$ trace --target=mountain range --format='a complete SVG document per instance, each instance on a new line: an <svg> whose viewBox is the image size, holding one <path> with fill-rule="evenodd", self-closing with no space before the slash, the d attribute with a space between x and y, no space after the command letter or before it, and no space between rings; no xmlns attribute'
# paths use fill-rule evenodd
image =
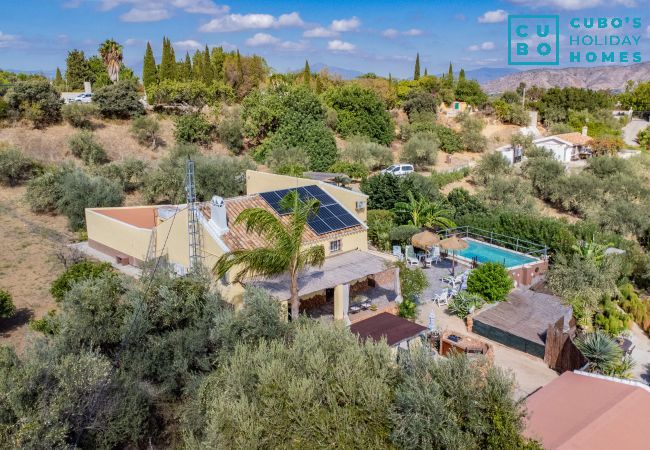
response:
<svg viewBox="0 0 650 450"><path fill-rule="evenodd" d="M628 80L636 81L650 81L650 62L636 64L586 67L572 67L557 69L536 69L524 71L519 71L487 81L481 83L484 90L488 93L493 94L516 89L522 81L528 86L534 85L545 88L556 87L574 87L601 90L623 91Z"/></svg>

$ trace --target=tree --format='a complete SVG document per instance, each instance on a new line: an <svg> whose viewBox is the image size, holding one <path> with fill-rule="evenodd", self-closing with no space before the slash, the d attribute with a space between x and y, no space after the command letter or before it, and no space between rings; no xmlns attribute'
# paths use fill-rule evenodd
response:
<svg viewBox="0 0 650 450"><path fill-rule="evenodd" d="M487 146L487 138L481 134L484 125L482 120L480 118L471 116L466 111L458 115L457 119L461 126L461 138L465 149L474 152L483 152Z"/></svg>
<svg viewBox="0 0 650 450"><path fill-rule="evenodd" d="M414 75L413 79L415 80L419 80L420 76L420 62L419 53L417 53L416 56L414 71Z"/></svg>
<svg viewBox="0 0 650 450"><path fill-rule="evenodd" d="M175 58L170 40L163 36L163 44L161 62L159 69L159 81L170 80L175 80L175 67L176 63Z"/></svg>
<svg viewBox="0 0 650 450"><path fill-rule="evenodd" d="M187 143L203 145L207 145L212 141L214 132L214 125L211 123L199 113L195 114L186 114L178 117L175 122L175 128L174 133L177 143Z"/></svg>
<svg viewBox="0 0 650 450"><path fill-rule="evenodd" d="M341 156L343 160L352 163L364 165L368 170L375 170L389 165L393 163L393 157L390 148L371 141L366 138L355 136L350 139L344 149Z"/></svg>
<svg viewBox="0 0 650 450"><path fill-rule="evenodd" d="M436 134L422 132L413 135L403 147L401 154L401 159L410 163L420 170L436 164L439 145L441 144Z"/></svg>
<svg viewBox="0 0 650 450"><path fill-rule="evenodd" d="M454 80L453 67L451 62L450 61L446 80L446 84L447 82L448 86L453 87L454 85Z"/></svg>
<svg viewBox="0 0 650 450"><path fill-rule="evenodd" d="M122 53L122 46L112 39L108 39L102 43L98 50L99 53L108 72L110 80L115 84L119 79L119 74L123 56Z"/></svg>
<svg viewBox="0 0 650 450"><path fill-rule="evenodd" d="M9 111L14 117L23 118L30 120L35 128L41 128L61 121L61 109L63 102L55 88L46 80L39 79L33 79L26 81L18 81L9 91L5 97Z"/></svg>
<svg viewBox="0 0 650 450"><path fill-rule="evenodd" d="M409 217L409 224L418 227L426 226L431 228L438 227L450 228L456 226L450 218L452 211L439 202L431 202L425 198L420 193L416 198L410 190L407 194L408 202L399 202L395 203L394 211L399 214Z"/></svg>
<svg viewBox="0 0 650 450"><path fill-rule="evenodd" d="M368 234L368 238L373 245L381 250L386 251L390 251L390 232L395 226L395 215L392 211L382 210L369 210L367 214Z"/></svg>
<svg viewBox="0 0 650 450"><path fill-rule="evenodd" d="M478 268L472 270L467 280L467 291L481 296L489 303L504 301L507 295L513 287L513 282L504 266L498 263L489 262L481 264Z"/></svg>
<svg viewBox="0 0 650 450"><path fill-rule="evenodd" d="M217 126L217 134L220 141L225 144L227 148L236 154L240 154L244 150L243 129L243 124L241 116L241 108L237 107L232 107L225 110L223 116Z"/></svg>
<svg viewBox="0 0 650 450"><path fill-rule="evenodd" d="M423 351L412 351L399 361L403 376L396 388L391 439L395 447L410 450L421 449L500 448L535 449L540 447L523 437L525 410L523 400L515 400L515 380L503 370L481 358L471 359L464 355L456 355L449 358L432 358Z"/></svg>
<svg viewBox="0 0 650 450"><path fill-rule="evenodd" d="M155 58L151 46L150 42L147 42L147 46L144 57L143 68L143 84L146 90L151 86L158 82L158 69L156 65Z"/></svg>
<svg viewBox="0 0 650 450"><path fill-rule="evenodd" d="M458 79L459 83L463 80L465 80L465 72L463 68L460 69L460 70Z"/></svg>
<svg viewBox="0 0 650 450"><path fill-rule="evenodd" d="M15 307L13 303L11 294L6 290L0 288L0 318L7 318L13 316L15 312Z"/></svg>
<svg viewBox="0 0 650 450"><path fill-rule="evenodd" d="M140 100L136 85L131 81L123 80L111 85L103 87L97 90L93 96L93 100L98 106L100 114L107 118L112 118L127 119L136 117L144 113L144 108Z"/></svg>
<svg viewBox="0 0 650 450"><path fill-rule="evenodd" d="M303 84L309 87L311 78L311 72L309 64L307 60L306 59L305 64L305 65L302 76L303 78Z"/></svg>
<svg viewBox="0 0 650 450"><path fill-rule="evenodd" d="M483 91L479 83L475 80L469 80L459 77L454 90L455 99L459 101L464 101L473 106L478 106L487 102L488 97Z"/></svg>
<svg viewBox="0 0 650 450"><path fill-rule="evenodd" d="M0 185L11 186L17 186L33 178L42 172L42 167L34 160L23 155L21 151L15 148L0 146Z"/></svg>
<svg viewBox="0 0 650 450"><path fill-rule="evenodd" d="M86 165L98 165L107 163L109 159L103 147L96 141L92 132L87 130L83 130L71 137L68 142L71 153L76 157L80 158Z"/></svg>
<svg viewBox="0 0 650 450"><path fill-rule="evenodd" d="M91 129L93 125L91 119L97 115L98 109L96 105L92 103L70 103L63 106L61 111L63 119L70 123L73 127L85 129Z"/></svg>
<svg viewBox="0 0 650 450"><path fill-rule="evenodd" d="M436 113L440 100L433 94L424 90L417 89L410 92L407 96L402 106L408 117L411 122L415 122L416 117L416 113L422 114L423 113Z"/></svg>
<svg viewBox="0 0 650 450"><path fill-rule="evenodd" d="M90 69L86 60L84 52L80 50L74 49L69 51L66 60L66 75L65 73L67 89L74 90L83 89L85 81L90 81Z"/></svg>
<svg viewBox="0 0 650 450"><path fill-rule="evenodd" d="M103 262L103 263L92 261L81 261L70 266L58 277L53 281L50 292L56 301L59 302L63 300L65 296L72 288L75 284L87 280L102 278L109 278L117 276L109 263Z"/></svg>
<svg viewBox="0 0 650 450"><path fill-rule="evenodd" d="M595 156L615 156L619 150L621 150L625 145L623 139L619 137L609 136L602 136L592 140L590 144L592 151Z"/></svg>
<svg viewBox="0 0 650 450"><path fill-rule="evenodd" d="M162 139L160 133L160 122L154 117L144 115L134 119L131 128L131 133L141 145L147 145L149 148L154 149L158 146Z"/></svg>
<svg viewBox="0 0 650 450"><path fill-rule="evenodd" d="M337 130L342 136L347 137L355 135L365 136L380 144L389 145L394 135L394 126L385 105L374 92L355 85L344 85L325 92L323 96L326 104L336 110L337 116Z"/></svg>
<svg viewBox="0 0 650 450"><path fill-rule="evenodd" d="M303 236L308 219L318 212L319 202L313 198L303 202L296 191L291 191L279 202L282 208L291 212L287 225L274 214L263 208L251 208L241 211L234 224L244 224L249 232L260 234L270 243L269 247L235 250L220 257L212 270L218 279L223 277L234 267L237 271L231 278L238 283L246 276L262 276L269 277L283 274L288 272L290 280L290 299L292 320L298 320L300 302L298 288L298 274L310 266L322 266L325 257L324 246L318 245L302 249Z"/></svg>
<svg viewBox="0 0 650 450"><path fill-rule="evenodd" d="M57 66L53 84L55 88L61 91L65 90L65 81L64 81L60 70Z"/></svg>
<svg viewBox="0 0 650 450"><path fill-rule="evenodd" d="M494 179L511 173L512 169L507 159L500 152L494 152L485 155L481 158L473 172L473 178L475 182L482 185L486 185L490 181Z"/></svg>

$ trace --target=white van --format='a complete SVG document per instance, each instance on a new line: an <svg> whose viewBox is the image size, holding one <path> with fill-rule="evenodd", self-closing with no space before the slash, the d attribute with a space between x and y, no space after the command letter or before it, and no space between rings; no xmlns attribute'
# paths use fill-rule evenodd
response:
<svg viewBox="0 0 650 450"><path fill-rule="evenodd" d="M385 169L381 171L382 174L386 174L390 173L396 176L400 176L407 175L414 172L414 167L410 164L394 164Z"/></svg>

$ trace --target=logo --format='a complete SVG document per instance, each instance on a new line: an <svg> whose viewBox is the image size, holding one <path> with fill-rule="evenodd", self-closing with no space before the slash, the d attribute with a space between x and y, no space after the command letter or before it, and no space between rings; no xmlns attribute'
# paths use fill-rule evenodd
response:
<svg viewBox="0 0 650 450"><path fill-rule="evenodd" d="M559 15L508 15L508 65L560 65L560 40Z"/></svg>

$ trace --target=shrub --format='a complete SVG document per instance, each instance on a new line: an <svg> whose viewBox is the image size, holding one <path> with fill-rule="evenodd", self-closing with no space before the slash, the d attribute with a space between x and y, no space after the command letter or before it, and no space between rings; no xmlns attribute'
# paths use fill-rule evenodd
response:
<svg viewBox="0 0 650 450"><path fill-rule="evenodd" d="M487 147L487 138L482 135L483 123L480 118L474 117L465 112L459 114L457 119L461 125L461 138L463 143L463 147L468 151L475 152L483 152Z"/></svg>
<svg viewBox="0 0 650 450"><path fill-rule="evenodd" d="M128 119L144 114L144 107L140 101L137 86L131 81L125 80L99 88L93 95L93 102L98 105L99 111L102 116L108 118Z"/></svg>
<svg viewBox="0 0 650 450"><path fill-rule="evenodd" d="M417 305L414 301L409 298L403 298L399 305L398 310L398 315L403 318L410 319L415 319L417 316ZM405 269L408 270L410 269Z"/></svg>
<svg viewBox="0 0 650 450"><path fill-rule="evenodd" d="M631 283L627 283L619 287L619 299L618 301L623 310L629 314L632 318L642 329L647 330L650 328L650 301L647 299L640 299L638 294L635 291L634 287Z"/></svg>
<svg viewBox="0 0 650 450"><path fill-rule="evenodd" d="M73 168L67 164L62 166L56 166L49 169L41 175L29 181L27 185L26 195L26 199L32 211L38 213L54 213L57 209L58 202L63 195L63 185L65 177L68 173L72 172Z"/></svg>
<svg viewBox="0 0 650 450"><path fill-rule="evenodd" d="M9 116L9 107L6 101L0 95L0 121L7 119Z"/></svg>
<svg viewBox="0 0 650 450"><path fill-rule="evenodd" d="M189 143L203 145L209 144L213 140L214 126L200 114L185 114L176 119L174 135L178 143Z"/></svg>
<svg viewBox="0 0 650 450"><path fill-rule="evenodd" d="M185 81L163 80L159 83L147 88L147 96L150 103L154 105L190 105L197 108L201 108L206 105L212 105L221 102L234 100L234 90L229 86L221 82L214 81L210 86L200 81Z"/></svg>
<svg viewBox="0 0 650 450"><path fill-rule="evenodd" d="M62 117L74 127L78 128L91 129L92 127L92 119L97 115L98 111L97 105L93 103L83 104L85 103L72 103L62 106Z"/></svg>
<svg viewBox="0 0 650 450"><path fill-rule="evenodd" d="M387 251L390 250L391 241L390 236L391 231L395 226L395 215L392 211L384 210L369 210L367 214L368 234L368 238L374 246L381 250Z"/></svg>
<svg viewBox="0 0 650 450"><path fill-rule="evenodd" d="M160 124L155 117L143 115L135 118L132 123L131 129L131 133L140 145L145 145L154 150L161 142L160 128Z"/></svg>
<svg viewBox="0 0 650 450"><path fill-rule="evenodd" d="M11 294L7 291L3 289L0 289L0 318L7 318L12 316L15 312L15 307L13 303Z"/></svg>
<svg viewBox="0 0 650 450"><path fill-rule="evenodd" d="M470 293L466 291L462 291L457 294L449 301L448 308L451 313L456 315L462 319L465 319L473 310L481 308L485 304L485 300L479 295Z"/></svg>
<svg viewBox="0 0 650 450"><path fill-rule="evenodd" d="M217 126L217 134L219 139L228 149L236 154L240 154L244 150L243 131L243 124L239 108L229 108Z"/></svg>
<svg viewBox="0 0 650 450"><path fill-rule="evenodd" d="M414 234L418 233L422 228L412 225L400 225L390 230L390 241L398 243L402 245L406 245L410 243L410 240Z"/></svg>
<svg viewBox="0 0 650 450"><path fill-rule="evenodd" d="M146 162L135 158L128 158L120 162L114 162L97 167L95 171L95 174L117 182L122 186L123 191L127 193L132 192L142 187L148 171L148 167Z"/></svg>
<svg viewBox="0 0 650 450"><path fill-rule="evenodd" d="M642 149L650 150L650 127L648 127L638 132L636 139L639 145Z"/></svg>
<svg viewBox="0 0 650 450"><path fill-rule="evenodd" d="M445 152L450 154L458 152L463 150L463 140L460 134L454 130L448 127L441 125L436 126L434 130L440 142L440 149Z"/></svg>
<svg viewBox="0 0 650 450"><path fill-rule="evenodd" d="M56 310L50 310L42 317L38 319L32 319L29 323L29 327L34 331L42 333L45 335L49 335L51 336L56 335L59 331L60 327Z"/></svg>
<svg viewBox="0 0 650 450"><path fill-rule="evenodd" d="M82 229L85 225L85 208L121 206L123 201L123 193L121 187L113 181L98 176L90 177L80 170L66 174L63 181L63 193L57 204L57 210L68 218L69 226L72 230L76 231Z"/></svg>
<svg viewBox="0 0 650 450"><path fill-rule="evenodd" d="M92 132L84 130L71 137L69 141L69 147L72 154L76 157L80 158L85 163L89 165L96 165L108 163L109 159L103 147L96 141Z"/></svg>
<svg viewBox="0 0 650 450"><path fill-rule="evenodd" d="M337 131L344 137L358 135L368 137L373 141L387 146L392 141L394 133L394 126L383 102L373 91L364 89L356 85L348 84L327 91L323 96L325 103L337 111Z"/></svg>
<svg viewBox="0 0 650 450"><path fill-rule="evenodd" d="M550 199L557 190L559 181L565 174L565 168L563 164L553 158L543 157L529 157L522 166L523 174L531 180L532 186L536 193L539 197L546 200Z"/></svg>
<svg viewBox="0 0 650 450"><path fill-rule="evenodd" d="M447 201L453 208L455 213L454 216L457 219L461 217L477 214L481 214L486 212L486 207L479 201L477 197L472 195L464 188L453 188L447 196Z"/></svg>
<svg viewBox="0 0 650 450"><path fill-rule="evenodd" d="M355 136L350 139L347 144L341 155L342 159L351 163L362 164L366 166L368 170L375 170L392 164L393 160L392 153L390 148L368 140L366 138Z"/></svg>
<svg viewBox="0 0 650 450"><path fill-rule="evenodd" d="M402 106L410 120L414 113L435 113L439 104L439 100L431 93L423 90L413 90L408 95Z"/></svg>
<svg viewBox="0 0 650 450"><path fill-rule="evenodd" d="M276 173L281 174L301 177L305 171L309 168L309 158L306 151L301 148L276 147L269 151L266 161L267 165Z"/></svg>
<svg viewBox="0 0 650 450"><path fill-rule="evenodd" d="M612 336L617 336L628 328L629 318L609 296L605 296L601 302L600 307L594 318L594 322L595 326Z"/></svg>
<svg viewBox="0 0 650 450"><path fill-rule="evenodd" d="M402 160L412 163L416 167L421 169L435 164L440 143L436 135L429 133L418 133L413 136L404 146L402 150L401 157Z"/></svg>
<svg viewBox="0 0 650 450"><path fill-rule="evenodd" d="M626 145L621 137L607 136L602 136L597 138L596 138L591 141L591 147L594 155L599 156L613 156Z"/></svg>
<svg viewBox="0 0 650 450"><path fill-rule="evenodd" d="M41 171L43 167L34 160L23 155L21 151L12 147L6 147L0 146L0 184L8 186L17 186L31 179Z"/></svg>
<svg viewBox="0 0 650 450"><path fill-rule="evenodd" d="M339 173L344 173L349 177L353 179L364 179L369 175L369 171L365 165L361 163L354 163L342 161L338 161L328 169L332 172Z"/></svg>
<svg viewBox="0 0 650 450"><path fill-rule="evenodd" d="M72 265L62 274L53 281L50 292L56 301L62 301L66 293L77 283L84 280L115 276L115 274L110 264L105 262L86 261L82 261Z"/></svg>
<svg viewBox="0 0 650 450"><path fill-rule="evenodd" d="M469 166L464 168L448 172L437 172L433 171L430 176L431 182L439 188L446 186L446 185L454 182L459 181L467 177L470 173Z"/></svg>
<svg viewBox="0 0 650 450"><path fill-rule="evenodd" d="M472 271L469 276L467 282L467 292L482 296L488 302L492 303L497 302L504 301L507 295L513 287L513 282L506 269L502 264L489 262L481 265Z"/></svg>
<svg viewBox="0 0 650 450"><path fill-rule="evenodd" d="M24 118L30 120L35 128L41 128L61 121L61 109L63 102L58 92L50 85L49 81L45 80L33 79L35 80L23 81L18 81L7 94L5 98L9 109L9 113L15 117Z"/></svg>
<svg viewBox="0 0 650 450"><path fill-rule="evenodd" d="M602 331L596 331L592 333L586 333L577 337L574 342L576 346L588 361L590 371L610 376L614 375L619 375L621 366L623 362L623 352L614 339Z"/></svg>

